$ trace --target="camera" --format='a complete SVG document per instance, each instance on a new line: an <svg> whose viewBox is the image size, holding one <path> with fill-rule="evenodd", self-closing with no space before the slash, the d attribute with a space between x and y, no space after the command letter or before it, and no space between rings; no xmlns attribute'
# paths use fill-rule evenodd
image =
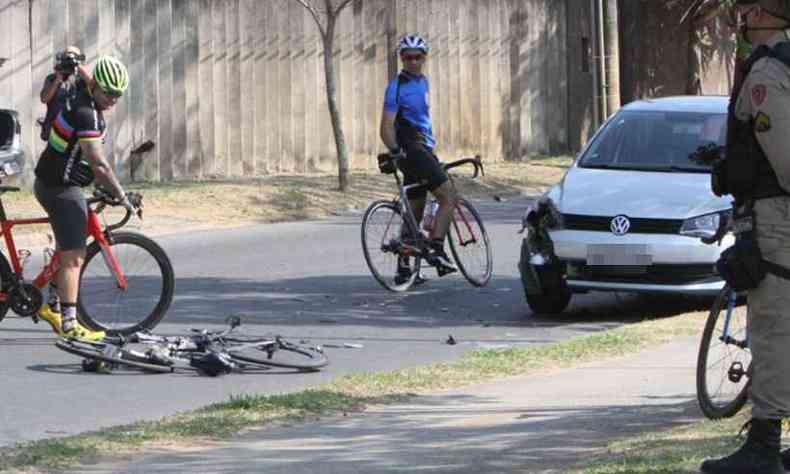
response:
<svg viewBox="0 0 790 474"><path fill-rule="evenodd" d="M68 75L73 74L78 64L79 64L85 60L85 54L76 54L72 52L65 53L61 52L56 55L56 61L55 70L63 74Z"/></svg>

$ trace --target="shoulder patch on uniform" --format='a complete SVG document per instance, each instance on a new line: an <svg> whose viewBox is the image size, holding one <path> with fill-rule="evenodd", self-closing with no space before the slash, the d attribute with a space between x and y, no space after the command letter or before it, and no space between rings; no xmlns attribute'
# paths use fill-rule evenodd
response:
<svg viewBox="0 0 790 474"><path fill-rule="evenodd" d="M759 133L763 133L769 131L771 128L771 121L769 116L763 112L759 112L754 120L754 130Z"/></svg>
<svg viewBox="0 0 790 474"><path fill-rule="evenodd" d="M767 87L763 84L759 84L752 87L751 94L753 105L758 107L763 104L767 96Z"/></svg>

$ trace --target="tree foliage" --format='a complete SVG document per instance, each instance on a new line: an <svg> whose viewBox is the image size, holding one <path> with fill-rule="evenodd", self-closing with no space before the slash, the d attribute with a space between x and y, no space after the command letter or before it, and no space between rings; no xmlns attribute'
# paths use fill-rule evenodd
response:
<svg viewBox="0 0 790 474"><path fill-rule="evenodd" d="M743 44L729 41L737 27L737 19L735 15L735 0L669 0L666 4L667 8L678 8L682 10L681 23L687 25L689 38L687 55L689 62L687 81L687 93L694 94L701 92L701 77L708 65L718 57L724 64L729 64L733 57L740 57L743 49Z"/></svg>

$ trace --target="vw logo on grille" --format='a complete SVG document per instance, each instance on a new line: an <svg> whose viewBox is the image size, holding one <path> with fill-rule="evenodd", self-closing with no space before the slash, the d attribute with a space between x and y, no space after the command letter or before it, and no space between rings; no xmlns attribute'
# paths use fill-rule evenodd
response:
<svg viewBox="0 0 790 474"><path fill-rule="evenodd" d="M631 223L627 217L623 215L618 215L612 219L610 225L610 229L612 233L619 236L624 235L630 230Z"/></svg>

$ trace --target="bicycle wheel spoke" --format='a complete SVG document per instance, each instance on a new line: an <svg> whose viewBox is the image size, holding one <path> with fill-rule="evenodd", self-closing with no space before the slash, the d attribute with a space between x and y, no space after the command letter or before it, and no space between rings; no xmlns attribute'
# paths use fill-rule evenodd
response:
<svg viewBox="0 0 790 474"><path fill-rule="evenodd" d="M88 252L81 276L79 302L81 315L87 323L97 329L120 332L126 332L153 327L163 316L172 298L173 286L173 278L172 267L161 249L148 239L138 235L128 233L117 236L110 250L117 261L126 283L125 287L119 286L119 280L96 244L92 244L92 250Z"/></svg>
<svg viewBox="0 0 790 474"><path fill-rule="evenodd" d="M745 401L749 380L747 373L751 359L749 348L738 345L747 341L747 312L746 305L735 306L731 311L727 304L728 290L719 295L710 313L702 338L698 363L697 384L698 398L702 409L706 416L714 419L732 416L738 411ZM729 314L729 326L725 330Z"/></svg>
<svg viewBox="0 0 790 474"><path fill-rule="evenodd" d="M420 259L413 256L403 256L415 247L410 238L403 238L404 234L408 235L401 215L393 204L389 202L377 202L370 206L363 219L362 228L362 242L365 259L373 275L380 284L391 291L404 291L412 284L419 270L420 264ZM398 268L400 257L403 263L407 263L409 271L402 274L399 279Z"/></svg>
<svg viewBox="0 0 790 474"><path fill-rule="evenodd" d="M448 235L451 250L457 265L469 282L476 286L484 286L490 280L492 272L492 255L487 234L478 213L468 201L461 199L454 210L453 218Z"/></svg>

